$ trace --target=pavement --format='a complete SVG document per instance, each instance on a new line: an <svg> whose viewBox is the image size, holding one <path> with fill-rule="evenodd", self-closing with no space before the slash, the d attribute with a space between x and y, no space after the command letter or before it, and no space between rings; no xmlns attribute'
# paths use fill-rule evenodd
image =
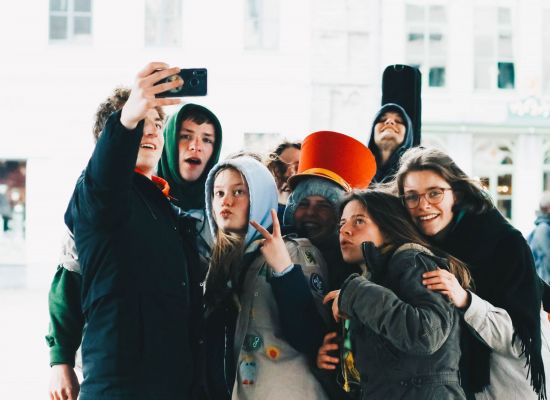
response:
<svg viewBox="0 0 550 400"><path fill-rule="evenodd" d="M0 289L0 347L0 399L29 400L49 399L48 391L49 375L49 358L48 349L44 337L47 332L49 318L47 302L47 289L30 290L21 288L17 289Z"/></svg>

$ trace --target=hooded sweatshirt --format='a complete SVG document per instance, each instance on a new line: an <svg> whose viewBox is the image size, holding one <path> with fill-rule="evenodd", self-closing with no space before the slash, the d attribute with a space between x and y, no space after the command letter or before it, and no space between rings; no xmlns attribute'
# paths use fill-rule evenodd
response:
<svg viewBox="0 0 550 400"><path fill-rule="evenodd" d="M164 150L158 168L158 175L166 180L170 187L170 191L175 203L181 208L186 211L193 209L203 209L205 204L204 199L204 192L205 182L209 172L218 161L222 142L222 128L218 119L211 111L204 107L196 104L189 103L182 106L177 113L173 114L167 121L164 131ZM182 122L188 118L191 113L197 111L206 115L211 122L215 129L215 139L213 152L202 174L196 181L192 182L185 181L181 176L179 172L179 133L181 128Z"/></svg>
<svg viewBox="0 0 550 400"><path fill-rule="evenodd" d="M414 139L412 122L408 115L402 107L393 103L387 103L378 112L375 117L372 126L370 138L368 143L368 147L374 155L376 160L377 170L376 174L372 181L374 183L380 183L389 181L394 175L398 168L400 158L403 153L410 148L413 147L413 139ZM396 112L401 115L406 129L403 142L396 148L386 163L382 164L380 151L374 140L374 136L375 126L386 112Z"/></svg>
<svg viewBox="0 0 550 400"><path fill-rule="evenodd" d="M233 287L234 294L238 299L238 311L226 303L208 314L206 325L207 370L206 387L210 397L217 399L258 399L269 398L274 400L326 398L320 386L310 371L307 357L308 347L315 341L315 349L321 344L323 332L322 320L318 312L324 292L324 264L319 251L304 239L293 239L285 241L294 266L282 276L274 273L259 250L261 234L249 224L244 241L244 255L240 266L238 287ZM277 191L274 179L266 167L252 158L244 156L223 161L212 169L206 182L206 213L214 238L218 229L212 209L212 194L216 173L222 168L230 166L238 170L246 180L250 197L249 218L269 230L272 226L271 209L277 209ZM309 343L293 342L286 327L292 325L291 329L320 333L315 340L309 335ZM318 315L317 322L308 316ZM300 324L307 319L311 324Z"/></svg>

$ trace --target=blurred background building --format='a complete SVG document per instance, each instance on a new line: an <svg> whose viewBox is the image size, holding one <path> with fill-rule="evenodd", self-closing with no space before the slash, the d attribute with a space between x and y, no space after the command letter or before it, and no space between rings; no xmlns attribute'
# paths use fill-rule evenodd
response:
<svg viewBox="0 0 550 400"><path fill-rule="evenodd" d="M0 398L45 398L48 378L47 348L43 339L47 329L47 288L55 271L63 228L63 214L75 182L93 149L91 126L96 107L116 85L130 85L137 71L150 61L159 60L183 67L206 67L209 71L209 96L190 100L210 107L220 118L224 131L223 154L243 149L270 151L281 138L299 139L316 130L331 129L368 141L372 119L380 104L382 71L390 64L418 65L423 75L423 143L449 151L465 171L481 179L489 189L499 208L525 234L531 229L540 194L550 186L550 2L546 0L212 0L11 0L3 2L0 17L0 107L2 118L0 154L0 289L0 340L4 345L0 382Z"/></svg>
<svg viewBox="0 0 550 400"><path fill-rule="evenodd" d="M4 244L0 262L11 267L27 265L15 282L35 286L47 286L56 265L63 213L75 181L92 150L91 121L97 105L118 84L130 85L136 72L149 60L163 60L182 67L207 67L209 71L209 96L190 100L206 105L218 114L224 128L224 155L242 148L266 152L283 138L298 139L315 130L329 129L343 132L367 142L372 118L380 104L382 72L387 65L400 63L418 66L423 74L423 143L447 150L467 172L483 180L504 214L525 234L531 229L540 192L550 188L550 58L550 24L550 3L543 0L464 0L460 1L368 0L245 0L235 1L191 0L51 0L7 3L0 17L0 39L3 61L0 67L0 105L4 119L0 152L0 194L7 197L12 210L7 229L0 237Z"/></svg>

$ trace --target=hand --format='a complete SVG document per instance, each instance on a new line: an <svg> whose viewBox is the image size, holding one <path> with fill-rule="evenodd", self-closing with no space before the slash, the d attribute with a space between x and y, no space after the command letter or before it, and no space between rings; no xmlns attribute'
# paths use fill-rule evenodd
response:
<svg viewBox="0 0 550 400"><path fill-rule="evenodd" d="M423 279L422 283L430 290L439 292L447 296L452 303L459 309L463 309L469 307L469 295L467 291L463 289L454 275L447 270L438 268L437 270L427 272L422 275Z"/></svg>
<svg viewBox="0 0 550 400"><path fill-rule="evenodd" d="M316 362L317 367L320 369L334 370L339 362L339 358L328 355L328 351L337 351L340 346L336 343L331 343L337 336L337 332L332 332L325 335L324 337L322 346L319 348L317 357Z"/></svg>
<svg viewBox="0 0 550 400"><path fill-rule="evenodd" d="M126 128L130 130L134 129L140 121L144 119L148 111L152 108L169 105L179 104L182 100L175 98L155 98L156 94L181 86L184 82L179 78L171 82L155 85L159 80L178 73L181 69L177 67L169 68L167 64L159 62L152 62L147 65L137 76L129 97L122 109L121 116L121 122Z"/></svg>
<svg viewBox="0 0 550 400"><path fill-rule="evenodd" d="M79 381L73 368L67 364L59 364L51 367L51 375L49 388L50 400L77 400L80 389Z"/></svg>
<svg viewBox="0 0 550 400"><path fill-rule="evenodd" d="M273 222L273 234L271 234L264 228L255 221L250 221L250 224L264 237L262 246L261 247L261 251L269 265L277 272L281 272L291 265L292 261L289 254L283 239L282 239L279 221L275 210L271 208L271 214Z"/></svg>
<svg viewBox="0 0 550 400"><path fill-rule="evenodd" d="M332 310L333 316L336 322L338 322L342 319L346 319L348 318L344 315L340 314L338 303L339 298L340 290L335 290L330 292L325 296L323 300L323 304L327 304L329 301L333 300L332 306Z"/></svg>

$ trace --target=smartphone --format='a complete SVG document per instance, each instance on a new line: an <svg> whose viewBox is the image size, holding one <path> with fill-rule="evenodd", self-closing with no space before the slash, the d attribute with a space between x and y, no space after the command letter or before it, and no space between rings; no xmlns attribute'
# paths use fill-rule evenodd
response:
<svg viewBox="0 0 550 400"><path fill-rule="evenodd" d="M161 98L168 97L206 96L207 92L207 68L192 68L190 69L181 69L177 75L173 75L163 79L156 83L156 85L173 81L178 75L183 79L184 83L182 86L163 92L157 94L156 96Z"/></svg>

